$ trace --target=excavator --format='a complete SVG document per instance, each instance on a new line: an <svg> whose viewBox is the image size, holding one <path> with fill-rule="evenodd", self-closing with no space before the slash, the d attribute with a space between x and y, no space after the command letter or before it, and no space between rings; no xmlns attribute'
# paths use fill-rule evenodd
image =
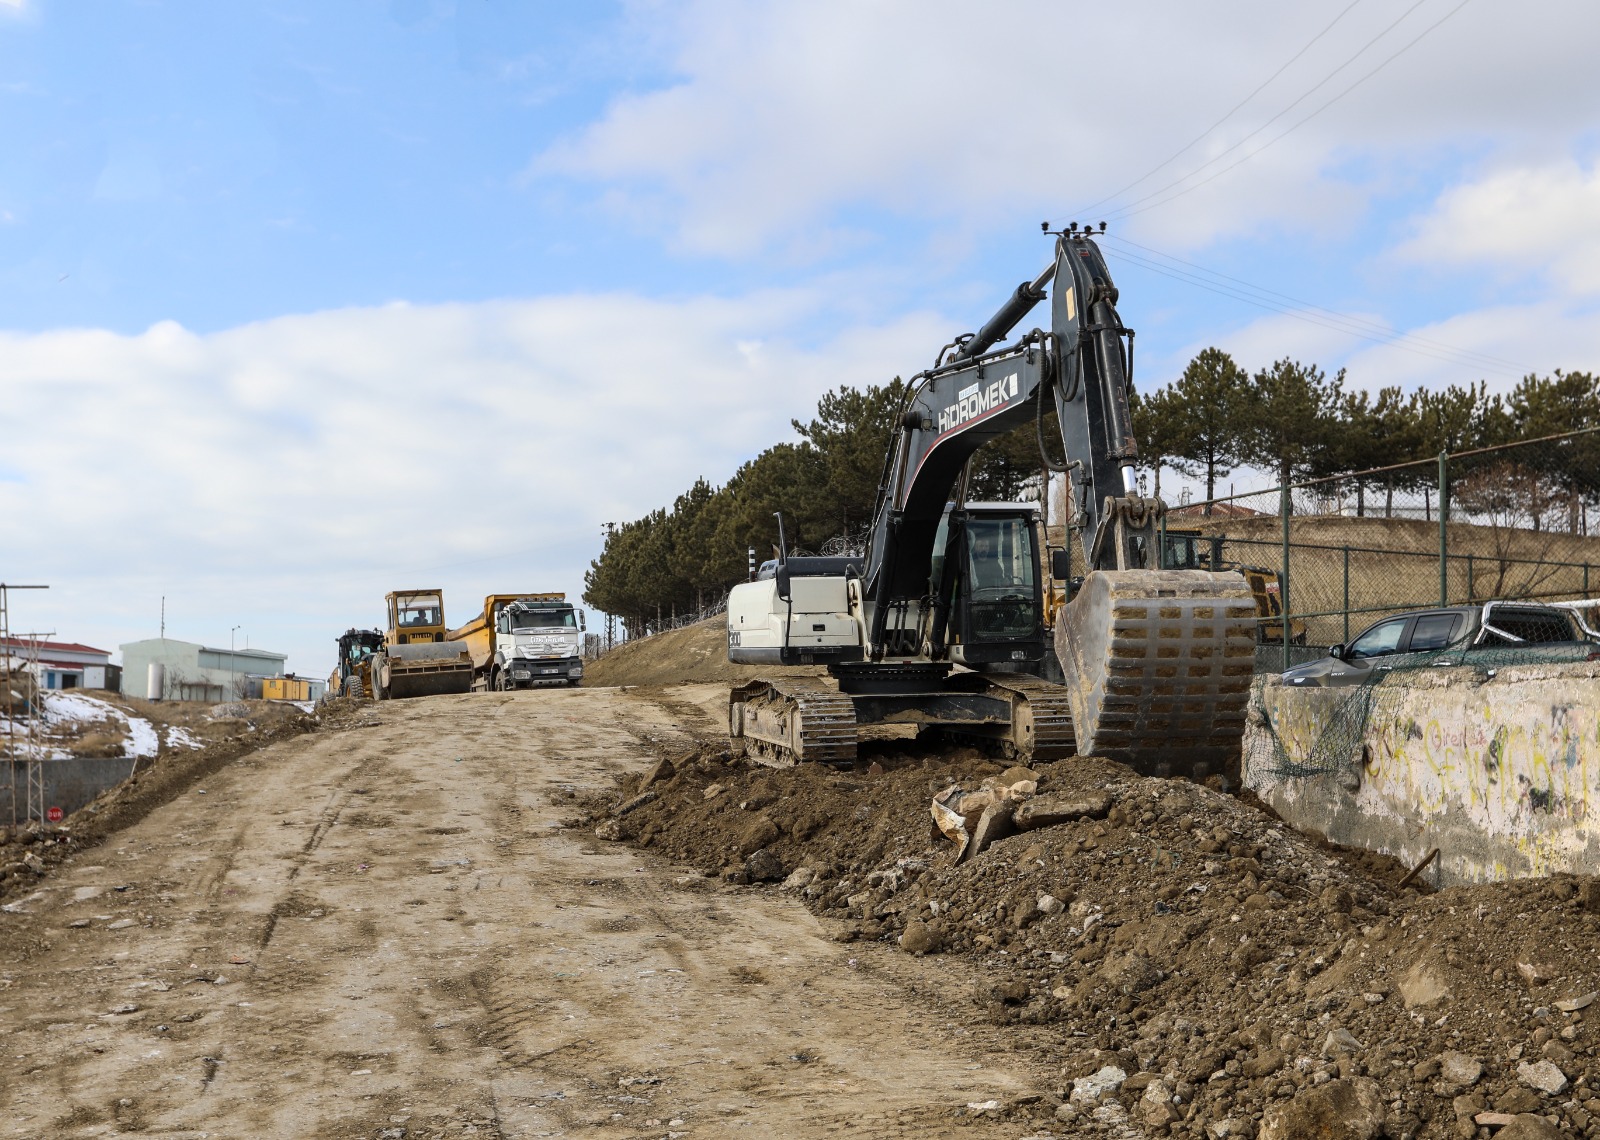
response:
<svg viewBox="0 0 1600 1140"><path fill-rule="evenodd" d="M830 677L777 675L738 686L730 694L729 729L733 750L775 767L806 761L852 764L861 726L906 725L1027 762L1093 754L1118 760L1148 774L1204 776L1237 763L1255 651L1255 611L1250 589L1239 573L1161 568L1157 536L1166 506L1139 494L1129 403L1133 335L1117 314L1118 292L1090 228L1074 225L1055 234L1054 260L1032 280L1024 283L977 333L961 335L910 381L885 463L865 554L860 559L787 557L780 525L780 557L754 581L735 585L728 599L729 660L764 666L826 666ZM1044 455L1044 410L1055 409L1068 484L1070 523L1088 572L1053 621L1053 645L1047 642L1038 504L966 502L968 462L981 445L1033 420ZM997 348L1048 294L1051 322ZM1054 578L1069 577L1067 551L1055 550L1048 561ZM1052 651L1065 683L1045 681Z"/></svg>

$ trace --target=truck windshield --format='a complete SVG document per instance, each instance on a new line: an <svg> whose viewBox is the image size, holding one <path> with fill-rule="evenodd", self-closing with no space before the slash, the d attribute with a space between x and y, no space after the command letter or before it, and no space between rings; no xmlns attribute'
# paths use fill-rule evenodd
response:
<svg viewBox="0 0 1600 1140"><path fill-rule="evenodd" d="M563 629L576 627L574 611L570 608L561 610L539 610L535 611L515 610L511 611L511 623L514 631L526 631L559 628Z"/></svg>

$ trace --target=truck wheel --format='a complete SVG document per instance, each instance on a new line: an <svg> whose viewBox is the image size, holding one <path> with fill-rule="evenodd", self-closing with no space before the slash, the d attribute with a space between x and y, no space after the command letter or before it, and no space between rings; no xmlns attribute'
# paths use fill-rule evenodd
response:
<svg viewBox="0 0 1600 1140"><path fill-rule="evenodd" d="M506 675L504 669L496 669L493 674L492 685L492 689L497 692L507 692Z"/></svg>

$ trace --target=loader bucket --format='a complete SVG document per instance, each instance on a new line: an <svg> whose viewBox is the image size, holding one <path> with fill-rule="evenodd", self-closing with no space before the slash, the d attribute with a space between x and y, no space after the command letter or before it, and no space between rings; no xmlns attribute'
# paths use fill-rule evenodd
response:
<svg viewBox="0 0 1600 1140"><path fill-rule="evenodd" d="M1125 763L1146 775L1195 775L1237 771L1255 653L1255 602L1242 574L1189 570L1092 571L1058 617L1054 633L1057 653L1065 675L1079 754L1102 756Z"/></svg>
<svg viewBox="0 0 1600 1140"><path fill-rule="evenodd" d="M474 674L471 657L459 642L393 645L386 647L387 696L393 699L470 692Z"/></svg>

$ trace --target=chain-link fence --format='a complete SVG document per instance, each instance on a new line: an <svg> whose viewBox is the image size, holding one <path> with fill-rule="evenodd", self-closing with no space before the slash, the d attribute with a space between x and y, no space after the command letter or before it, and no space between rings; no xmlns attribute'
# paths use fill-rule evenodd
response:
<svg viewBox="0 0 1600 1140"><path fill-rule="evenodd" d="M1239 494L1171 509L1165 521L1163 564L1243 571L1257 596L1260 671L1280 671L1350 640L1387 613L1500 599L1557 600L1585 598L1600 587L1600 537L1589 536L1590 509L1600 503L1600 428L1587 430Z"/></svg>

